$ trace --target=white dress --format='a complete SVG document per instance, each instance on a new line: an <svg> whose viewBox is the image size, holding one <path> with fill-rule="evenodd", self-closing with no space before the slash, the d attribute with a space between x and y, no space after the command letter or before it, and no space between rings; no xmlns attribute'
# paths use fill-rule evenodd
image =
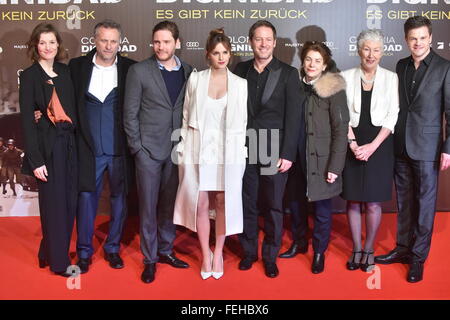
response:
<svg viewBox="0 0 450 320"><path fill-rule="evenodd" d="M213 99L207 96L205 104L205 116L206 118L204 123L206 124L202 134L202 140L200 153L199 174L199 191L225 191L224 180L224 154L225 122L227 99L227 93L221 99Z"/></svg>

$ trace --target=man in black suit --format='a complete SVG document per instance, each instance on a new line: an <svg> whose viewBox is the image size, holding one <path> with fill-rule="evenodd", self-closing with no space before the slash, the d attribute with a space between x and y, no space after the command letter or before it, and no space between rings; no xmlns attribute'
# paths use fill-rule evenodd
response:
<svg viewBox="0 0 450 320"><path fill-rule="evenodd" d="M136 62L118 54L122 30L119 24L111 20L106 20L97 24L94 29L94 37L96 48L84 56L72 59L69 64L75 91L76 101L79 118L79 132L77 136L79 168L79 191L77 217L77 245L78 265L83 273L88 272L93 250L92 241L98 204L103 187L103 177L106 170L109 179L111 212L108 236L104 245L105 257L111 267L117 269L123 268L124 264L119 254L121 238L125 219L127 214L126 195L132 178L131 159L127 148L126 137L123 126L123 108L126 77L129 67Z"/></svg>
<svg viewBox="0 0 450 320"><path fill-rule="evenodd" d="M442 172L450 166L450 103L450 62L436 54L430 47L432 40L432 28L430 20L421 16L410 17L405 23L404 28L407 45L411 52L411 56L399 61L396 69L399 80L400 111L395 131L395 179L398 207L397 236L397 247L388 254L376 257L375 263L388 264L401 262L409 263L408 282L417 282L423 279L423 265L428 255L430 249L435 213L439 167ZM442 139L444 112L447 120L446 131L446 139Z"/></svg>
<svg viewBox="0 0 450 320"><path fill-rule="evenodd" d="M244 251L244 256L239 265L239 270L249 270L258 257L258 201L262 205L261 210L265 219L264 227L265 235L262 247L262 255L266 276L273 278L277 276L279 272L275 262L281 245L283 222L283 209L282 200L287 179L287 172L291 167L296 155L296 150L300 129L304 125L302 108L303 102L303 97L300 91L300 83L298 70L282 62L273 56L273 51L276 45L276 28L269 22L261 19L249 29L249 40L254 53L254 59L240 63L236 66L235 73L248 81L248 98L249 160L244 174L243 187L244 231L239 238ZM267 137L267 142L263 142L264 132L268 132ZM265 159L268 154L272 160ZM255 132L257 139L252 139ZM270 169L275 166L275 170Z"/></svg>

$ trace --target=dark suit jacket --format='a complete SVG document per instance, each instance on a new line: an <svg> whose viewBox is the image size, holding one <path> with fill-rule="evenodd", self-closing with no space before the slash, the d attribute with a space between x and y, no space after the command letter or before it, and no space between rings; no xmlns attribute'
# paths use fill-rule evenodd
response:
<svg viewBox="0 0 450 320"><path fill-rule="evenodd" d="M403 59L398 62L396 70L399 80L399 87L400 109L398 120L394 133L396 155L400 155L405 147L409 157L415 160L430 161L435 161L439 159L441 152L450 153L450 140L448 139L450 132L450 62L435 53L414 97L411 102L407 94L406 73L406 69L410 57ZM442 139L443 121L443 115L445 111L447 123L446 128L446 138ZM405 140L402 139L402 132L404 132Z"/></svg>
<svg viewBox="0 0 450 320"><path fill-rule="evenodd" d="M39 63L35 63L20 74L20 105L25 144L25 157L22 172L29 175L33 175L33 170L48 163L51 158L52 151L56 136L56 128L47 115L47 108L53 92L53 85L46 83L50 78L42 68ZM52 79L59 99L65 112L71 119L76 128L77 123L77 115L75 107L73 86L70 75L69 68L64 64L55 62L53 69L58 76ZM37 125L35 122L34 111L41 110L42 116Z"/></svg>
<svg viewBox="0 0 450 320"><path fill-rule="evenodd" d="M96 51L94 48L90 53L85 56L78 57L73 59L69 62L69 66L74 86L79 120L79 133L77 137L79 169L79 187L80 191L87 192L95 191L96 186L95 177L95 156L93 138L92 138L87 117L85 102L85 96L89 88L92 72L94 65L92 61ZM118 78L118 102L114 109L114 116L116 129L115 143L115 150L116 154L125 155L125 163L126 173L125 177L127 191L132 180L133 174L131 165L132 161L127 147L126 138L123 126L123 108L126 78L129 67L137 62L122 56L119 53L117 66Z"/></svg>
<svg viewBox="0 0 450 320"><path fill-rule="evenodd" d="M280 157L294 162L296 157L298 141L300 133L300 128L304 129L304 106L303 102L305 97L301 88L298 70L280 61L274 57L274 62L270 67L269 74L261 102L261 107L257 113L251 102L248 98L248 117L247 128L258 129L280 129L279 149ZM242 62L237 65L234 72L239 76L246 79L249 71L253 66L254 59L248 61ZM268 138L268 150L272 150L272 146ZM249 152L255 152L257 148L250 147Z"/></svg>
<svg viewBox="0 0 450 320"><path fill-rule="evenodd" d="M154 55L150 58L136 64L131 67L127 77L127 81L125 99L125 105L124 124L129 146L132 154L135 154L141 150L148 154L152 158L156 160L165 160L170 154L174 144L171 140L173 130L181 128L182 119L182 111L186 85L186 80L173 107L162 75ZM187 80L193 68L181 60L184 71L184 77Z"/></svg>

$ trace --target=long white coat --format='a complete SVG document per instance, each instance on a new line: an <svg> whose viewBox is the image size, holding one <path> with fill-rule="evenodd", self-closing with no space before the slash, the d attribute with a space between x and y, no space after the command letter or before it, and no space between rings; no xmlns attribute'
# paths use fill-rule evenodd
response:
<svg viewBox="0 0 450 320"><path fill-rule="evenodd" d="M202 143L202 134L206 125L205 120L206 109L204 105L207 97L211 70L207 69L199 72L192 72L188 81L183 110L183 122L181 132L181 140L176 149L178 157L179 181L174 213L174 223L188 228L196 233L197 207L199 192L199 160L203 158L200 154ZM247 117L247 81L235 75L227 69L227 102L225 120L225 150L224 163L225 205L225 231L226 235L238 234L243 232L242 182L247 154L247 150L245 146ZM214 204L210 201L210 209L214 210Z"/></svg>

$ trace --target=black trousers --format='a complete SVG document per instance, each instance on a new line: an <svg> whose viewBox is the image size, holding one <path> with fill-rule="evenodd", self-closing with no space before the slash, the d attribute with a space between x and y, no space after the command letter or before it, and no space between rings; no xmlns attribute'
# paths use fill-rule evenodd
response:
<svg viewBox="0 0 450 320"><path fill-rule="evenodd" d="M69 257L70 242L76 213L77 195L77 160L76 149L73 126L69 123L56 123L57 133L51 159L46 165L48 174L46 183L38 179L40 216L43 237L40 244L38 257L48 262L51 271L56 272L64 272L71 265Z"/></svg>
<svg viewBox="0 0 450 320"><path fill-rule="evenodd" d="M439 165L439 161L420 161L414 160L405 155L396 157L394 174L397 196L398 213L397 224L397 246L409 251L411 255L411 262L415 261L424 262L428 256L430 248L435 215L436 205Z"/></svg>
<svg viewBox="0 0 450 320"><path fill-rule="evenodd" d="M158 253L164 255L171 254L173 250L173 243L176 233L176 227L173 222L174 207L178 183L178 170L176 165L172 163L170 155L166 160L156 160L151 158L145 151L141 150L136 154L135 159L137 184L139 201L140 227L140 245L144 258L144 265L158 262Z"/></svg>
<svg viewBox="0 0 450 320"><path fill-rule="evenodd" d="M259 212L258 205L260 196L261 211L264 217L264 229L265 235L262 246L262 257L265 262L275 263L281 245L283 225L283 196L288 176L288 173L278 173L274 175L260 175L261 166L257 164L247 164L243 179L243 211L244 227L243 233L239 235L239 239L244 251L245 256L253 258L258 258L258 216Z"/></svg>
<svg viewBox="0 0 450 320"><path fill-rule="evenodd" d="M306 177L298 161L296 161L290 171L287 186L287 193L288 201L291 212L291 228L293 241L302 244L307 243L308 221L308 201L306 195L307 184ZM314 209L313 246L314 253L318 253L323 254L328 247L331 233L332 223L332 203L331 198L312 202Z"/></svg>

